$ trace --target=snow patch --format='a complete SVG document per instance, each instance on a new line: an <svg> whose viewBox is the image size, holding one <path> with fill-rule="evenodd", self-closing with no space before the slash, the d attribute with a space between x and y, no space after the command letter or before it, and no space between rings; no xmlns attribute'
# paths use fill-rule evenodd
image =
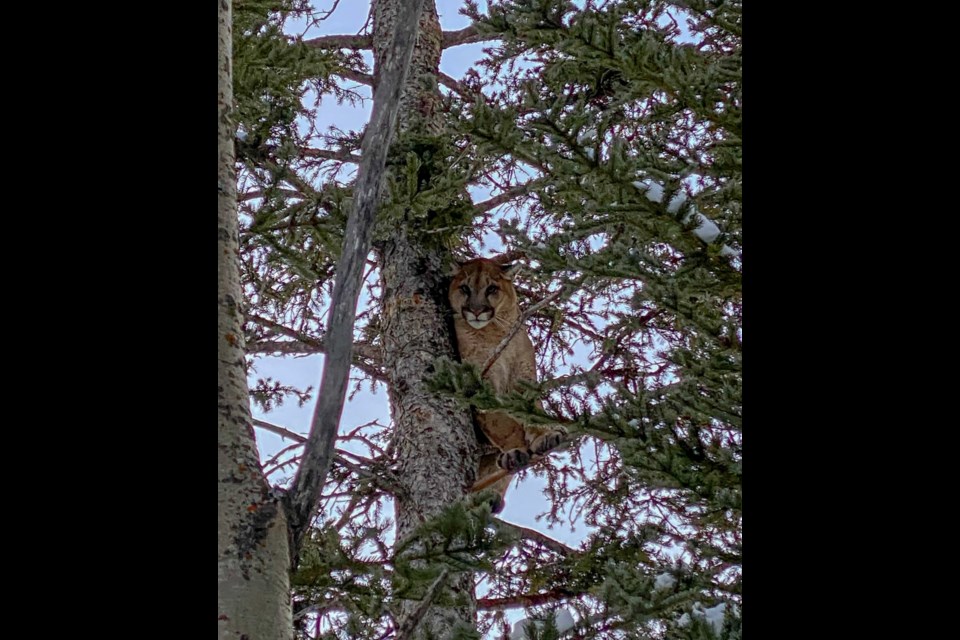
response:
<svg viewBox="0 0 960 640"><path fill-rule="evenodd" d="M720 230L716 224L711 220L699 213L695 213L696 219L699 223L698 227L693 229L693 233L704 242L708 244L713 242L720 236ZM690 216L688 216L685 221L689 220Z"/></svg>
<svg viewBox="0 0 960 640"><path fill-rule="evenodd" d="M532 624L536 628L541 628L545 625L542 621L525 618L514 624L513 628L509 637L510 640L525 640L526 636L526 628ZM559 633L562 633L574 627L575 623L572 615L568 609L564 608L557 611L555 615L555 625Z"/></svg>
<svg viewBox="0 0 960 640"><path fill-rule="evenodd" d="M697 237L705 243L710 244L716 241L721 232L717 224L699 212L694 205L691 205L688 212L681 220L685 223L695 220L698 224L692 231ZM643 192L648 199L655 203L661 203L664 196L664 187L651 179L641 181L634 181L632 185ZM681 190L672 197L667 207L667 212L676 215L687 202L687 194ZM727 245L723 245L720 252L721 255L731 257L739 257L738 253Z"/></svg>
<svg viewBox="0 0 960 640"><path fill-rule="evenodd" d="M677 582L676 578L672 575L668 573L662 573L655 578L654 585L654 590L671 589ZM637 422L636 419L630 422ZM636 426L636 424L632 424L631 426Z"/></svg>
<svg viewBox="0 0 960 640"><path fill-rule="evenodd" d="M713 629L717 634L722 630L724 615L726 608L726 603L721 603L705 610L700 602L695 602L692 611L693 615L704 619ZM678 620L678 626L688 626L691 621L691 617L689 613L684 613Z"/></svg>
<svg viewBox="0 0 960 640"><path fill-rule="evenodd" d="M686 202L687 196L685 192L681 190L676 193L667 206L667 212L673 214L677 213Z"/></svg>

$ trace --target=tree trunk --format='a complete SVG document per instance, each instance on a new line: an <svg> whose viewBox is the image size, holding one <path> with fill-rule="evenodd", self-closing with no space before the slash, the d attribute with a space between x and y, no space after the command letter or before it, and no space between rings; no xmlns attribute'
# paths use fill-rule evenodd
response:
<svg viewBox="0 0 960 640"><path fill-rule="evenodd" d="M289 557L286 519L278 501L272 497L261 469L251 421L244 358L238 254L239 249L234 144L234 128L231 117L233 99L232 78L232 0L220 0L218 11L218 635L219 639L286 640L293 638L289 588Z"/></svg>
<svg viewBox="0 0 960 640"><path fill-rule="evenodd" d="M478 446L469 412L449 398L439 397L427 388L426 379L431 375L435 359L440 356L454 357L447 312L445 277L450 267L450 256L441 246L424 242L422 235L401 224L393 236L380 245L382 298L381 329L402 492L396 498L397 542L403 542L416 527L465 495L476 478ZM437 82L442 42L442 34L434 0L425 1L417 40L407 78L398 118L398 132L436 133L442 127L436 107L440 98ZM473 578L471 572L450 573L433 596L432 603L423 613L415 600L404 601L398 622L404 631L417 627L411 637L449 638L457 625L475 629L476 607ZM374 1L374 42L375 76L379 72L400 7L397 0Z"/></svg>

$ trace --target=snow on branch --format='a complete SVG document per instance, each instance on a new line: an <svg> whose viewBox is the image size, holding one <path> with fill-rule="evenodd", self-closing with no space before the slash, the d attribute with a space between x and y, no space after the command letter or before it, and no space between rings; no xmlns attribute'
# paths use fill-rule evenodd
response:
<svg viewBox="0 0 960 640"><path fill-rule="evenodd" d="M692 230L693 234L706 244L714 243L721 234L719 227L711 220L698 211L695 205L691 203L687 207L687 211L681 221L686 224L693 220L698 221L698 226ZM662 203L664 196L664 186L651 179L632 182L634 187L643 192L650 201L658 204ZM683 190L679 190L671 199L667 205L666 211L671 214L677 214L687 203L687 195ZM723 244L720 253L725 256L739 257L738 253L727 245Z"/></svg>

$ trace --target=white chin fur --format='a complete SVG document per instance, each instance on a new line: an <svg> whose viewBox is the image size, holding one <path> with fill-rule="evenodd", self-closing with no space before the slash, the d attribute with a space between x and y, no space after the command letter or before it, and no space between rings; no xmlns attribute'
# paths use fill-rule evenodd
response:
<svg viewBox="0 0 960 640"><path fill-rule="evenodd" d="M480 330L488 324L489 324L490 320L467 320L467 322L472 328Z"/></svg>

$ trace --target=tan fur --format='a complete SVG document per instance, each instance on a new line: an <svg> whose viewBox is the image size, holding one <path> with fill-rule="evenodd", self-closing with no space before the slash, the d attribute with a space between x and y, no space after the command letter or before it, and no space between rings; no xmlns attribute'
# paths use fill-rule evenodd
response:
<svg viewBox="0 0 960 640"><path fill-rule="evenodd" d="M450 284L449 299L454 315L454 323L460 356L463 361L482 367L521 316L512 277L518 271L515 267L505 269L493 261L480 258L461 265ZM530 455L542 453L559 443L564 430L556 426L524 425L506 413L487 411L478 413L478 425L490 442L502 452L497 459L499 466L512 471L526 463ZM499 395L517 390L520 381L535 383L537 378L534 346L525 330L521 329L515 335L484 377ZM481 464L480 480L492 466L486 458ZM493 487L504 493L510 481L508 477Z"/></svg>

